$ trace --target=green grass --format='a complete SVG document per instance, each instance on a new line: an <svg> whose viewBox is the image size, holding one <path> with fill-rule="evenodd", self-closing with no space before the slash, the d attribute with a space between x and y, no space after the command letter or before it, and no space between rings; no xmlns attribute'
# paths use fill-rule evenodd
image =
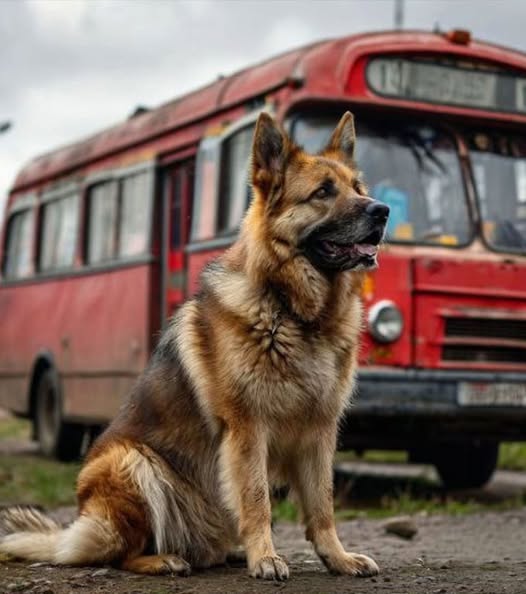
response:
<svg viewBox="0 0 526 594"><path fill-rule="evenodd" d="M377 450L369 450L360 456L352 451L343 451L336 454L336 462L351 461L361 461L375 463L403 463L407 462L407 453L403 451ZM515 470L521 471L526 470L526 442L510 442L501 444L498 463L498 469Z"/></svg>
<svg viewBox="0 0 526 594"><path fill-rule="evenodd" d="M520 470L518 471L526 470L526 442L511 442L501 444L500 448L498 465L500 469L515 470Z"/></svg>
<svg viewBox="0 0 526 594"><path fill-rule="evenodd" d="M71 505L75 503L75 482L80 466L79 464L64 464L34 456L19 455L9 456L0 456L0 504L21 503L38 504L47 507L56 507L66 505Z"/></svg>
<svg viewBox="0 0 526 594"><path fill-rule="evenodd" d="M297 506L294 503L287 499L282 499L284 500L274 501L272 507L272 516L274 521L279 521L294 522L298 521L299 517Z"/></svg>
<svg viewBox="0 0 526 594"><path fill-rule="evenodd" d="M30 421L19 419L12 417L0 420L0 440L9 439L29 439L30 435Z"/></svg>
<svg viewBox="0 0 526 594"><path fill-rule="evenodd" d="M401 515L428 514L446 514L455 516L469 514L487 510L497 511L521 507L526 504L526 492L521 495L499 499L493 499L483 496L467 496L460 493L446 495L438 485L423 478L409 478L358 476L353 476L344 484L340 484L336 495L335 514L338 521L351 520L359 517L370 518L384 518ZM338 452L335 459L339 462L359 460L374 463L403 463L407 461L407 453L399 451L367 451L362 457L352 452ZM526 470L526 443L505 443L500 446L499 469ZM293 503L285 500L277 502L273 507L273 516L275 520L288 521L297 521L298 511Z"/></svg>
<svg viewBox="0 0 526 594"><path fill-rule="evenodd" d="M366 450L362 456L353 451L338 451L335 458L336 462L353 461L359 461L375 463L403 463L407 462L407 454L405 451L391 450Z"/></svg>
<svg viewBox="0 0 526 594"><path fill-rule="evenodd" d="M346 521L358 518L379 519L403 515L413 515L423 513L427 515L444 514L455 516L470 514L483 511L500 511L519 508L526 504L526 494L492 503L477 501L473 499L461 500L449 497L432 496L428 498L415 496L408 491L403 493L389 495L383 498L378 502L372 502L370 506L364 506L362 501L355 506L349 501L343 506L337 502L335 506L335 516L338 521ZM299 513L295 504L287 500L277 502L273 506L273 521L296 522L299 518Z"/></svg>
<svg viewBox="0 0 526 594"><path fill-rule="evenodd" d="M396 515L422 513L444 513L455 515L477 512L483 509L507 509L526 504L524 496L491 503L472 500L463 500L442 494L428 484L417 479L401 485L386 484L377 485L378 479L373 479L375 486L371 486L366 482L365 486L355 485L349 499L348 494L336 501L336 515L339 520L352 519L358 517L380 518ZM74 487L80 464L65 464L35 456L17 454L10 456L0 454L0 505L12 503L32 503L51 508L75 503ZM526 470L526 443L508 443L500 445L499 468L515 470ZM407 459L406 452L371 450L360 456L352 452L338 452L337 461L363 460L367 462L404 463ZM0 440L28 439L30 435L30 422L18 419L9 418L0 420ZM285 499L273 503L273 518L280 521L297 521L299 516L295 504Z"/></svg>
<svg viewBox="0 0 526 594"><path fill-rule="evenodd" d="M0 454L0 505L15 503L27 503L36 504L51 508L75 503L75 483L80 464L64 464L34 455L17 454L13 455ZM26 440L30 438L31 428L30 421L9 417L0 420L0 441L9 440Z"/></svg>

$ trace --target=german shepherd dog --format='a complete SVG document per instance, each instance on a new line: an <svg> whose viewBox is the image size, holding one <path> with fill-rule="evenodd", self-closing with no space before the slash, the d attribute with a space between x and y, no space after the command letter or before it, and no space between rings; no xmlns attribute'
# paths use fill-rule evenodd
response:
<svg viewBox="0 0 526 594"><path fill-rule="evenodd" d="M284 580L290 574L285 560L277 554L272 541L270 487L287 482L301 507L307 537L330 572L367 577L379 572L376 562L364 555L346 552L338 538L333 517L332 466L339 423L352 392L362 315L360 295L362 271L375 267L377 251L388 216L388 207L369 198L353 159L355 132L352 114L344 114L323 152L311 156L295 145L270 115L261 113L256 126L251 157L252 200L236 243L202 272L200 293L181 306L157 346L149 364L119 414L90 450L77 482L79 518L64 529L34 508L11 507L0 515L5 535L0 542L0 552L19 558L69 565L109 564L140 574L187 574L193 569L223 564L231 552L242 546L251 577Z"/></svg>

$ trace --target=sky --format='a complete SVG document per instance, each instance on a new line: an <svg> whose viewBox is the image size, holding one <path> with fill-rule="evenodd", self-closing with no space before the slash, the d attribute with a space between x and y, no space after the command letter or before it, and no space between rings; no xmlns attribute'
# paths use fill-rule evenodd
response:
<svg viewBox="0 0 526 594"><path fill-rule="evenodd" d="M394 0L0 0L0 122L12 121L12 129L0 135L0 209L18 170L33 157L81 138L124 119L139 105L154 106L224 75L281 52L316 40L393 27ZM475 37L526 50L526 0L405 0L404 27L432 30L436 24L445 30L456 27L470 29Z"/></svg>

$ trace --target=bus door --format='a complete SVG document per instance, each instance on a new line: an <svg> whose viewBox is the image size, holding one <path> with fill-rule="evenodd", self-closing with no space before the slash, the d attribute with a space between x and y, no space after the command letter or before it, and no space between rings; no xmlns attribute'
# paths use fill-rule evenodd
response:
<svg viewBox="0 0 526 594"><path fill-rule="evenodd" d="M195 161L192 157L167 166L163 171L164 216L163 225L163 283L162 291L163 295L162 320L163 326L185 298L186 276L186 264L185 247L188 243L191 221L192 197L194 177Z"/></svg>

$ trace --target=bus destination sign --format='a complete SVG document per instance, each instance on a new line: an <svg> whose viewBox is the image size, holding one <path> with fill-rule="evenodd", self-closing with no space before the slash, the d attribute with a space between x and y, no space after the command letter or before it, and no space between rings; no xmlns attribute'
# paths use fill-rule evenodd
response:
<svg viewBox="0 0 526 594"><path fill-rule="evenodd" d="M388 97L441 104L509 112L526 113L526 78L495 72L400 58L383 57L372 59L367 66L366 77L369 88L376 93Z"/></svg>

